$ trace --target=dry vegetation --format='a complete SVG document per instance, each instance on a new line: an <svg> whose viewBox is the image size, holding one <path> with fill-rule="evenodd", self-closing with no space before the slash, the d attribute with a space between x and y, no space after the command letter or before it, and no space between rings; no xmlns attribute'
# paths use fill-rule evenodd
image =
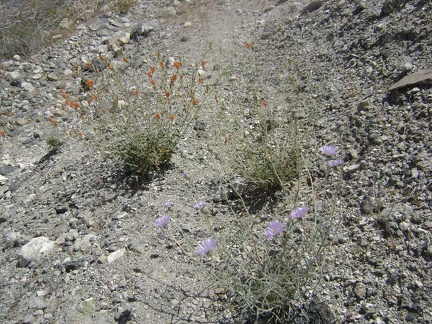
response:
<svg viewBox="0 0 432 324"><path fill-rule="evenodd" d="M50 43L54 40L74 30L76 22L86 20L100 13L105 9L110 9L120 13L126 13L135 2L132 0L116 0L106 7L109 1L105 0L75 0L71 1L59 0L4 0L0 2L0 59L10 58L15 55L19 55L28 56Z"/></svg>

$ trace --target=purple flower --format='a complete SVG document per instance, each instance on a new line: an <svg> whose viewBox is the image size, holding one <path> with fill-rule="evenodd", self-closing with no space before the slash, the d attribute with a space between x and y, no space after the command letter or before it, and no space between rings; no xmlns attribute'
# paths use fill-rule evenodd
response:
<svg viewBox="0 0 432 324"><path fill-rule="evenodd" d="M278 221L271 221L263 234L270 240L274 239L274 237L285 231L286 227L285 224Z"/></svg>
<svg viewBox="0 0 432 324"><path fill-rule="evenodd" d="M165 202L163 206L163 207L168 209L174 205L172 202Z"/></svg>
<svg viewBox="0 0 432 324"><path fill-rule="evenodd" d="M185 170L183 170L182 173L183 176L186 177L188 176L188 172Z"/></svg>
<svg viewBox="0 0 432 324"><path fill-rule="evenodd" d="M197 210L201 211L203 207L204 208L206 205L206 203L202 201L194 205L194 208Z"/></svg>
<svg viewBox="0 0 432 324"><path fill-rule="evenodd" d="M336 155L338 152L338 148L328 145L326 145L322 147L321 146L320 150L322 154L329 156Z"/></svg>
<svg viewBox="0 0 432 324"><path fill-rule="evenodd" d="M296 219L303 218L308 212L308 208L304 207L298 207L291 212L290 217Z"/></svg>
<svg viewBox="0 0 432 324"><path fill-rule="evenodd" d="M328 163L329 167L334 167L339 166L343 164L343 160L339 159L334 159L336 160L329 160Z"/></svg>
<svg viewBox="0 0 432 324"><path fill-rule="evenodd" d="M156 220L154 224L157 227L162 227L166 225L171 219L172 218L168 215L165 215L161 217Z"/></svg>
<svg viewBox="0 0 432 324"><path fill-rule="evenodd" d="M200 243L196 249L196 253L201 256L208 253L209 252L214 249L216 245L216 241L212 238L206 238Z"/></svg>

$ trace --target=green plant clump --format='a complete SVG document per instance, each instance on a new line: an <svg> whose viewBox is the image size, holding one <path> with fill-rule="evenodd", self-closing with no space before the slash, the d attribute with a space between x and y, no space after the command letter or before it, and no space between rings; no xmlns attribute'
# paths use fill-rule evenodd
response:
<svg viewBox="0 0 432 324"><path fill-rule="evenodd" d="M90 106L81 109L80 114L87 114L87 120L94 131L94 140L99 147L103 146L106 153L120 161L126 171L130 171L136 175L143 177L159 169L170 161L172 156L176 151L179 142L190 129L211 93L209 85L205 85L203 76L205 61L201 61L199 65L184 67L181 61L173 58L169 61L158 52L156 62L148 63L147 73L137 72L127 58L123 63L127 62L121 71L108 71L98 84L93 85L93 80L86 81L90 85L88 95L92 98ZM129 87L118 86L131 83Z"/></svg>
<svg viewBox="0 0 432 324"><path fill-rule="evenodd" d="M105 1L99 0L80 1L78 0L69 1L57 0L15 0L13 1L4 1L0 2L0 58L10 58L16 55L21 55L25 56L30 55L52 42L54 35L64 34L68 31L61 27L61 21L66 18L73 21L86 19L85 15L94 15Z"/></svg>
<svg viewBox="0 0 432 324"><path fill-rule="evenodd" d="M111 6L112 10L121 14L127 14L130 10L136 3L136 0L117 0L113 2Z"/></svg>
<svg viewBox="0 0 432 324"><path fill-rule="evenodd" d="M176 143L175 139L171 137L169 133L156 130L149 130L146 132L137 133L126 137L117 143L117 148L115 148L115 154L125 167L129 169L134 173L144 176L149 173L157 170L160 166L165 164L170 161L176 147Z"/></svg>
<svg viewBox="0 0 432 324"><path fill-rule="evenodd" d="M300 157L296 147L283 149L277 146L274 146L258 144L245 147L242 153L243 153L242 158L248 163L236 163L235 170L251 184L255 185L257 189L275 191L280 190L289 184L296 177L298 170L298 162ZM243 166L247 164L248 168Z"/></svg>
<svg viewBox="0 0 432 324"><path fill-rule="evenodd" d="M47 137L46 142L50 151L53 150L58 150L63 143L59 137L54 135L51 135Z"/></svg>

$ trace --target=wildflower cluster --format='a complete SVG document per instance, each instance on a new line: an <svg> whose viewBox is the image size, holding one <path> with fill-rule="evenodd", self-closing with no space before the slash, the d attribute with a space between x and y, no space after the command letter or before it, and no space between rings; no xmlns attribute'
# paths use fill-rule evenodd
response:
<svg viewBox="0 0 432 324"><path fill-rule="evenodd" d="M191 127L204 105L211 92L209 86L205 84L204 79L206 62L202 60L195 66L187 67L180 59L164 57L159 51L152 63L148 64L145 74L139 71L128 58L123 58L120 65L117 61L115 69L106 56L100 55L96 60L103 62L108 68L97 82L91 78L82 77L81 85L84 90L84 96L78 100L72 100L64 90L61 94L65 99L65 109L77 114L77 124L84 122L91 128L85 136L94 140L95 144L99 147L102 141L104 151L121 162L126 170L138 176L144 176L165 166L171 159L181 138ZM95 59L79 69L84 71L95 69ZM130 84L132 79L133 85L127 88L121 85ZM71 129L70 135L80 133Z"/></svg>
<svg viewBox="0 0 432 324"><path fill-rule="evenodd" d="M300 120L297 113L287 116L273 107L273 98L267 97L258 88L260 71L250 71L255 65L251 59L243 76L249 82L239 82L240 92L246 93L246 97L234 98L234 107L224 108L223 103L219 115L223 125L218 125L222 130L218 134L221 139L221 152L215 152L219 147L211 149L231 179L241 178L241 186L233 181L230 186L236 193L227 200L234 214L229 220L205 213L205 203L197 203L193 206L207 223L210 235L198 244L194 253L205 255L217 247L217 257L206 260L202 265L204 270L213 281L214 287L225 288L233 306L231 310L246 322L265 323L289 323L290 311L299 298L305 297L320 280L319 271L332 223L335 219L333 207L328 215L320 215L310 206L315 206L315 184L308 185L307 194L301 192L302 186L312 181L306 161L308 150L300 134L305 129L299 127ZM343 164L339 156L339 149L332 146L323 146L321 150L331 168ZM246 53L253 54L254 50L252 43L247 42L243 44ZM268 212L277 216L268 220Z"/></svg>
<svg viewBox="0 0 432 324"><path fill-rule="evenodd" d="M264 234L269 240L273 240L278 235L283 233L286 229L286 225L282 222L276 221L271 221L268 225L264 233ZM308 211L308 209L304 207L298 207L291 212L290 217L290 218L294 219L298 219L303 218L305 217Z"/></svg>
<svg viewBox="0 0 432 324"><path fill-rule="evenodd" d="M216 240L210 237L208 237L198 244L198 245L195 251L199 256L203 256L207 254L213 250L216 246ZM171 220L171 217L167 214L166 214L155 220L154 226L161 228L165 227ZM193 206L194 208L195 209L200 211L205 207L206 203L202 201ZM168 210L173 206L173 202L168 202L164 203L163 207Z"/></svg>
<svg viewBox="0 0 432 324"><path fill-rule="evenodd" d="M320 148L321 153L327 157L328 159L327 164L328 162L328 166L332 168L333 167L339 166L343 164L343 160L339 158L335 158L339 153L339 149L333 146L327 145L324 146Z"/></svg>

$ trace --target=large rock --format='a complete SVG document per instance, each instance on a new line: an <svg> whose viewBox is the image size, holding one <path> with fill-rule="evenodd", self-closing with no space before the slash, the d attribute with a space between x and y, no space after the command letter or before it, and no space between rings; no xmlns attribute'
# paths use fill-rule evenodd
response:
<svg viewBox="0 0 432 324"><path fill-rule="evenodd" d="M41 237L34 238L26 244L22 246L18 254L18 260L19 266L23 267L28 266L31 262L39 264L46 255L50 253L54 246L54 242L45 237L41 236Z"/></svg>

